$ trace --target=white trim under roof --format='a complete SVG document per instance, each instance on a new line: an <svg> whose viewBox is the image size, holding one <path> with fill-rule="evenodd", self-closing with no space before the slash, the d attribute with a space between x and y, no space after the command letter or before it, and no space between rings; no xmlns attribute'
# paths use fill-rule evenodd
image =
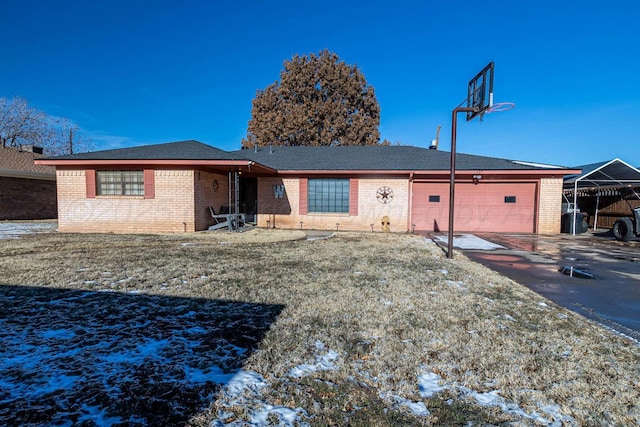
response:
<svg viewBox="0 0 640 427"><path fill-rule="evenodd" d="M513 163L519 164L525 166L536 167L540 168L553 169L568 169L565 167L561 166L544 164L540 163L512 160Z"/></svg>

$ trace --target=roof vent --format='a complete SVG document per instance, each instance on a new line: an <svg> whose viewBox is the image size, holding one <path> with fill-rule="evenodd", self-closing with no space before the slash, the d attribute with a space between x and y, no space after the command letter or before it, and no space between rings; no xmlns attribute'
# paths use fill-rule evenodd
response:
<svg viewBox="0 0 640 427"><path fill-rule="evenodd" d="M430 144L429 149L436 150L437 150L438 146L437 143L439 142L435 139L431 141L431 146Z"/></svg>
<svg viewBox="0 0 640 427"><path fill-rule="evenodd" d="M272 144L270 144L269 147L269 154L273 154L273 149L271 148L273 148Z"/></svg>

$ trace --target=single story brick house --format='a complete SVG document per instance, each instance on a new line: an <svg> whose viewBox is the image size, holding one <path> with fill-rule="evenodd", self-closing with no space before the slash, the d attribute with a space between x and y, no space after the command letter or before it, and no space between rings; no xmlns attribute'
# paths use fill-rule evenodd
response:
<svg viewBox="0 0 640 427"><path fill-rule="evenodd" d="M183 141L170 143L70 155L37 160L38 164L56 166L59 231L64 232L189 232L205 230L214 223L209 208L247 213L247 221L262 227L381 231L381 219L388 216L392 232L421 231L446 231L448 226L450 153L408 146L265 147L255 150L224 151L196 141ZM485 232L560 233L563 176L580 171L557 166L544 165L458 153L456 160L455 232Z"/></svg>
<svg viewBox="0 0 640 427"><path fill-rule="evenodd" d="M42 151L32 147L4 147L0 146L0 220L22 220L51 219L56 218L57 213L56 198L56 174L55 167L48 165L36 165L33 161L43 157Z"/></svg>

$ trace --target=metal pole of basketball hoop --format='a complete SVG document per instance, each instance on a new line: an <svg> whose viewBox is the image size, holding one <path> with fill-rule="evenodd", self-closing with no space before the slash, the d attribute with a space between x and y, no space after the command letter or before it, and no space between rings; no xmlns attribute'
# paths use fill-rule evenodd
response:
<svg viewBox="0 0 640 427"><path fill-rule="evenodd" d="M454 217L455 180L456 143L457 134L457 114L462 112L467 113L477 113L479 109L476 107L468 108L470 107L458 107L453 110L452 115L451 149L450 170L450 187L449 210L449 214L447 258L453 258L453 239Z"/></svg>
<svg viewBox="0 0 640 427"><path fill-rule="evenodd" d="M494 62L491 62L472 79L468 82L468 95L466 100L453 110L452 115L450 174L449 222L448 229L448 237L447 258L453 258L454 213L455 193L455 172L456 150L457 114L462 112L467 113L467 121L473 120L477 116L482 115L492 107L493 103L493 82ZM466 102L467 106L462 108L461 105Z"/></svg>

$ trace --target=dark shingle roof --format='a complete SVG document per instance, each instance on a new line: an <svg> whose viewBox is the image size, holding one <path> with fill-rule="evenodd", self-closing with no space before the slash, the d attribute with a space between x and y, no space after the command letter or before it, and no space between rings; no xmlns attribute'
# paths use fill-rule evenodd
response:
<svg viewBox="0 0 640 427"><path fill-rule="evenodd" d="M190 140L168 143L53 157L49 160L191 160L251 160L257 163L279 171L304 171L325 170L346 171L350 170L383 171L449 170L450 152L442 151L410 146L331 146L327 147L285 146L263 147L257 150L249 149L227 152L197 141ZM532 164L504 159L464 154L458 153L456 157L456 170L541 170L559 168L555 166Z"/></svg>
<svg viewBox="0 0 640 427"><path fill-rule="evenodd" d="M262 147L256 152L252 150L241 150L230 153L235 156L241 156L277 170L334 170L338 171L347 170L450 170L450 152L441 151L409 146L343 146L321 147L279 147ZM464 154L456 154L456 170L533 170L546 169L545 167L533 166L503 159Z"/></svg>
<svg viewBox="0 0 640 427"><path fill-rule="evenodd" d="M197 141L192 140L117 149L83 153L53 157L48 159L63 160L206 160L227 160L231 159L230 154L227 152Z"/></svg>
<svg viewBox="0 0 640 427"><path fill-rule="evenodd" d="M41 154L25 151L12 147L4 147L0 146L0 175L9 173L10 172L40 175L48 175L55 176L55 166L35 165L33 160L43 158Z"/></svg>

